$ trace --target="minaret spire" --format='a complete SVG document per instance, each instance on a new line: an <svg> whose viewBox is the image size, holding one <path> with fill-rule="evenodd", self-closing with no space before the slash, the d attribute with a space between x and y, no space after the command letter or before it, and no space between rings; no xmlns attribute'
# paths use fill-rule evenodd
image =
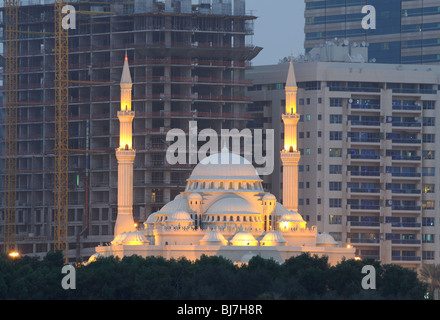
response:
<svg viewBox="0 0 440 320"><path fill-rule="evenodd" d="M118 213L114 231L115 236L124 232L135 231L133 215L133 166L136 152L133 148L132 137L132 124L135 114L132 110L132 83L127 55L126 53L120 85L121 91L121 108L117 114L120 124L120 142L119 147L116 151L116 156L118 164Z"/></svg>
<svg viewBox="0 0 440 320"><path fill-rule="evenodd" d="M298 91L294 69L293 62L291 58L285 89L286 95L286 103L285 112L282 116L284 124L284 148L281 152L281 159L283 167L283 205L289 210L296 212L298 212L298 165L300 158L300 153L298 152L297 137L297 126L300 116L297 112L297 91Z"/></svg>

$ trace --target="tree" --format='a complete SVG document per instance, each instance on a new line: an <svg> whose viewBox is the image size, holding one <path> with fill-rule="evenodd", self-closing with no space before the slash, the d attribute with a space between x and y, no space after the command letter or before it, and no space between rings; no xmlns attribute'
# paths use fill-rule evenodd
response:
<svg viewBox="0 0 440 320"><path fill-rule="evenodd" d="M440 265L430 264L424 264L421 269L420 272L420 277L428 286L430 297L434 299L435 300L439 300L440 275Z"/></svg>

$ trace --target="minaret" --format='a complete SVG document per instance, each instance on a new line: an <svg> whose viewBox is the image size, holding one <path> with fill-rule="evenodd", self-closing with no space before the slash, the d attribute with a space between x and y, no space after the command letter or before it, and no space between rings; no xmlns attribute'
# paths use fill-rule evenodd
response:
<svg viewBox="0 0 440 320"><path fill-rule="evenodd" d="M129 68L127 54L125 58L120 86L121 90L121 107L117 114L120 124L120 142L119 147L116 151L116 156L118 164L118 213L115 226L115 236L124 232L130 232L135 230L133 215L133 166L136 152L133 148L132 139L132 122L136 113L131 110L132 81Z"/></svg>
<svg viewBox="0 0 440 320"><path fill-rule="evenodd" d="M284 124L284 148L281 152L281 159L283 167L283 206L292 211L298 212L298 165L300 158L300 152L298 151L297 138L297 126L300 116L297 112L297 87L293 65L291 60L289 67L288 75L285 89L286 93L286 107L285 112L282 116Z"/></svg>

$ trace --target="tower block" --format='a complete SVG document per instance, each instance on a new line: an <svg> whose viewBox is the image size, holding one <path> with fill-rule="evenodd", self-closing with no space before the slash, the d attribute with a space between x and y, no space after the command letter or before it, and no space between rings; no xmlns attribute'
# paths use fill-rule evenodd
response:
<svg viewBox="0 0 440 320"><path fill-rule="evenodd" d="M133 215L133 166L136 152L133 148L132 137L132 124L135 114L131 109L132 81L129 68L127 55L126 55L120 84L121 90L121 107L117 114L120 125L120 142L119 147L116 151L116 156L118 164L118 212L114 232L115 236L124 232L130 232L135 230Z"/></svg>
<svg viewBox="0 0 440 320"><path fill-rule="evenodd" d="M297 86L292 61L290 63L287 80L285 89L286 93L286 106L285 113L281 116L284 123L284 148L281 152L281 159L283 167L283 205L289 210L296 212L298 212L298 165L300 158L300 152L298 151L297 130L297 126L300 116L297 112Z"/></svg>

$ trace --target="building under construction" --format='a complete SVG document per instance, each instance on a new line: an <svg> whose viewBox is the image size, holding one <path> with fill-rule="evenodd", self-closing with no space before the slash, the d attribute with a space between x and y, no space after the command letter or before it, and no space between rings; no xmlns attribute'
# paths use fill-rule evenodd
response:
<svg viewBox="0 0 440 320"><path fill-rule="evenodd" d="M69 29L68 152L68 257L70 261L87 258L92 254L95 246L112 240L117 211L117 164L114 151L119 145L119 127L117 115L120 98L119 84L125 53L129 58L133 83L133 109L136 113L133 125L133 142L136 153L134 168L134 202L133 211L135 222L143 223L149 214L158 210L183 190L193 165L168 165L165 155L168 145L166 134L171 128L189 129L189 120L197 121L198 129L211 128L218 132L222 129L244 128L249 118L245 111L250 99L246 97L246 88L250 84L245 78L245 71L261 49L249 43L256 17L246 12L245 0L200 0L196 3L190 0L141 0L127 1L119 0L103 1L69 1L76 11L76 29ZM54 247L55 94L55 56L56 46L54 24L55 15L53 1L20 1L18 12L17 38L16 137L15 240L18 251L23 254L44 254ZM0 230L2 242L5 229L5 200L10 188L3 182L6 171L2 170ZM4 98L0 96L1 110L1 134L7 127ZM6 146L2 145L0 163L3 167L7 157ZM7 26L4 7L2 8L2 32ZM12 89L2 85L2 96ZM8 47L7 38L2 38L3 47ZM2 51L1 62L7 54Z"/></svg>

